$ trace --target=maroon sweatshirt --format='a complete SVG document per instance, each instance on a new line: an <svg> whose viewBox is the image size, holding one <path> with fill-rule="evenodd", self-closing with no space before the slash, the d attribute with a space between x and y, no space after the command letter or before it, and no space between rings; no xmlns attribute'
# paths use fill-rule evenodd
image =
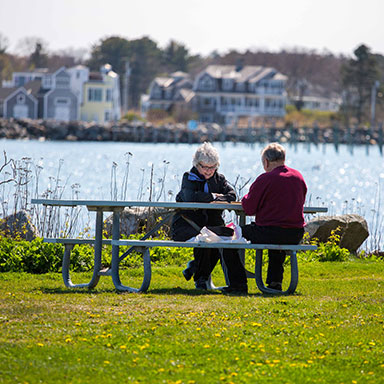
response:
<svg viewBox="0 0 384 384"><path fill-rule="evenodd" d="M296 170L283 165L276 168L269 172L264 173L259 176L251 186L248 193L242 199L242 205L244 210L247 215L256 216L255 221L257 225L264 226L276 226L286 228L302 228L305 224L303 213L303 209L307 188L305 182L301 173Z"/></svg>

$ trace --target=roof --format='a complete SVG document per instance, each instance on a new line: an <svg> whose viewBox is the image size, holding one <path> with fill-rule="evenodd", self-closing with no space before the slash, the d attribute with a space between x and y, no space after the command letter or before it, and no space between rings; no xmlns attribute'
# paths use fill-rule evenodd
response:
<svg viewBox="0 0 384 384"><path fill-rule="evenodd" d="M176 78L184 78L189 77L189 74L181 71L177 71L170 74L172 75L169 76Z"/></svg>
<svg viewBox="0 0 384 384"><path fill-rule="evenodd" d="M278 72L273 68L269 67L257 66L245 66L238 69L238 67L234 65L209 65L204 72L209 74L212 77L218 79L232 79L236 82L257 82L261 80L266 77L273 78L277 80L285 80L287 77L282 74Z"/></svg>
<svg viewBox="0 0 384 384"><path fill-rule="evenodd" d="M0 88L0 100L4 100L5 99L11 94L21 87L13 87L11 88Z"/></svg>
<svg viewBox="0 0 384 384"><path fill-rule="evenodd" d="M7 88L0 88L0 101L4 101L6 99L11 95L14 93L17 93L17 91L20 91L24 93L25 94L35 96L30 90L26 88L26 85L23 86Z"/></svg>
<svg viewBox="0 0 384 384"><path fill-rule="evenodd" d="M26 90L28 94L31 94L35 96L38 94L41 89L41 81L40 79L36 79L27 83L23 86Z"/></svg>
<svg viewBox="0 0 384 384"><path fill-rule="evenodd" d="M167 77L156 77L154 80L155 83L161 87L165 87L165 88L170 86L175 80L173 78Z"/></svg>
<svg viewBox="0 0 384 384"><path fill-rule="evenodd" d="M189 89L182 88L184 89L180 89L178 93L177 98L179 98L178 96L180 95L181 100L182 99L186 102L188 103L195 95L195 92Z"/></svg>

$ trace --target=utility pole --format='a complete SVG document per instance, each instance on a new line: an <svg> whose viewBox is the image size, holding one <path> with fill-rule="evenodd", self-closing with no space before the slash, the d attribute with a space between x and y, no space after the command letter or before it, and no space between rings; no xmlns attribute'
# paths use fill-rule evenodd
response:
<svg viewBox="0 0 384 384"><path fill-rule="evenodd" d="M123 106L122 104L123 110L123 115L124 115L128 112L129 104L129 100L128 102L129 96L129 87L131 71L130 65L128 59L125 59L125 70L123 78L123 93L122 98Z"/></svg>

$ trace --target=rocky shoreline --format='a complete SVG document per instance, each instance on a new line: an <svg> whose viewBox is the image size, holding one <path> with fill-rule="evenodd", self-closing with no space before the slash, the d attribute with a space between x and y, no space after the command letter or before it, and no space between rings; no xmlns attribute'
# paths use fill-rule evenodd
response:
<svg viewBox="0 0 384 384"><path fill-rule="evenodd" d="M348 128L339 126L327 127L319 127L315 125L310 127L295 127L291 126L279 127L268 127L264 126L240 128L236 127L225 128L216 124L200 124L196 130L189 130L186 124L171 124L160 126L155 126L149 123L135 122L131 123L121 122L106 125L76 121L72 122L61 122L55 121L22 119L24 120L8 119L0 119L0 138L5 139L46 140L89 141L111 141L155 143L159 142L172 143L199 143L204 141L265 142L277 141L284 142L298 142L348 144L378 144L381 148L383 144L383 128L382 123L374 129L366 127L356 127Z"/></svg>

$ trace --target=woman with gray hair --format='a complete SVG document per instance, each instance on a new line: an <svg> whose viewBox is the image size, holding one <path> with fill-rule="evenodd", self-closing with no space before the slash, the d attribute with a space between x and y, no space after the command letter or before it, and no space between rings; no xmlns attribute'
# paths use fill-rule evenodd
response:
<svg viewBox="0 0 384 384"><path fill-rule="evenodd" d="M176 202L196 202L209 203L215 201L223 201L230 202L236 200L236 193L223 175L217 172L220 162L217 150L209 143L205 142L196 151L193 158L193 166L189 172L184 173L180 192L176 196ZM220 210L188 210L177 212L173 219L171 231L173 240L180 241L185 241L197 235L203 226L214 227L216 233L226 235L225 231L231 231L225 224ZM193 275L196 289L211 289L210 276L220 257L219 249L194 248L194 261L188 262L188 268L183 271L184 276L188 281ZM247 282L244 268L241 263L237 250L225 249L223 253L224 262L228 269L228 277L231 286L231 281L241 285L240 290L247 292Z"/></svg>

